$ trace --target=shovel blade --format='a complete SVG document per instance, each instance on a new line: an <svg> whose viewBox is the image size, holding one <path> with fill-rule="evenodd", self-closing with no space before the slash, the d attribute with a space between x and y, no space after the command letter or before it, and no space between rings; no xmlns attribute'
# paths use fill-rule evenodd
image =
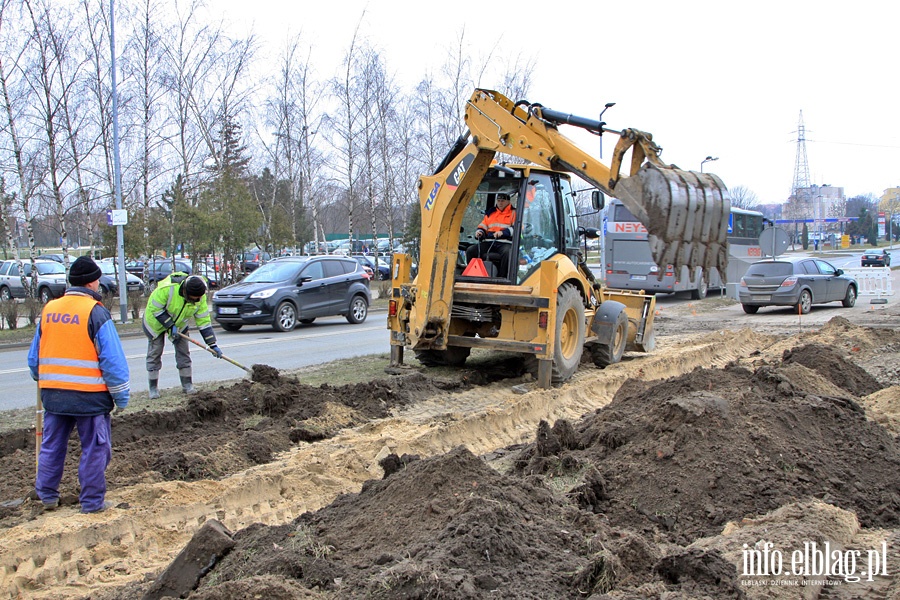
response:
<svg viewBox="0 0 900 600"><path fill-rule="evenodd" d="M673 265L675 273L681 273L682 267L687 266L693 274L695 267L702 267L705 277L715 267L724 283L727 271L728 255L727 239L731 202L727 189L718 176L647 163L633 176L620 180L614 190L615 194L647 229L653 259L660 268L659 273L661 278L667 265Z"/></svg>

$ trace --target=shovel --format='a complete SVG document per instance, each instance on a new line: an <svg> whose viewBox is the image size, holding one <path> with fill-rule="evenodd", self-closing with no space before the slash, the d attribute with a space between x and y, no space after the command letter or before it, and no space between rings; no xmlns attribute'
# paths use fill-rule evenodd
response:
<svg viewBox="0 0 900 600"><path fill-rule="evenodd" d="M216 356L216 352L209 347L195 340L189 336L183 333L179 332L178 333L181 337ZM221 358L234 365L244 370L252 376L253 374L253 370L239 363L234 360L223 355Z"/></svg>

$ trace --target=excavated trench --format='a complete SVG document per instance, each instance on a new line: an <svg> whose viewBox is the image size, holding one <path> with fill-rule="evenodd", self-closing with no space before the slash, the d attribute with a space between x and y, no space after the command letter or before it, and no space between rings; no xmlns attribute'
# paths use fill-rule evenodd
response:
<svg viewBox="0 0 900 600"><path fill-rule="evenodd" d="M670 593L686 597L741 597L755 594L739 573L742 540L764 519L779 521L778 529L838 540L846 547L884 541L896 557L900 509L897 370L900 336L891 329L871 329L837 317L822 327L787 336L742 329L661 336L656 350L601 370L586 364L569 383L551 390L536 390L516 358L498 357L489 381L482 370L463 370L452 377L435 378L419 372L356 385L311 387L273 370L248 381L198 394L181 411L127 414L116 422L108 498L117 505L105 513L84 516L77 512L77 441L71 447L60 510L43 514L27 496L33 475L33 433L19 430L0 437L0 500L0 585L11 597L140 598L204 523L217 520L234 535L234 548L206 574L192 598L510 597L640 597ZM877 591L897 589L891 577L864 584ZM822 523L846 523L838 533Z"/></svg>

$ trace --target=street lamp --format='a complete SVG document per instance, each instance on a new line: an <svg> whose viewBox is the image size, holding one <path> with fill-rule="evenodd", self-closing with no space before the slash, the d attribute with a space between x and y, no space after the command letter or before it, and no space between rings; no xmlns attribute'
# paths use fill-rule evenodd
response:
<svg viewBox="0 0 900 600"><path fill-rule="evenodd" d="M707 156L704 160L701 161L700 168L700 172L703 173L703 166L705 163L714 161L718 160L718 157Z"/></svg>

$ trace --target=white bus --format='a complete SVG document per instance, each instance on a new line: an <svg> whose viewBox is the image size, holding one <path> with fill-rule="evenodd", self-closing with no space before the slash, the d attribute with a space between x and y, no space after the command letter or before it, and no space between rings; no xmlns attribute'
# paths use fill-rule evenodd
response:
<svg viewBox="0 0 900 600"><path fill-rule="evenodd" d="M683 267L681 274L674 273L672 265L666 265L661 279L659 275L661 267L653 261L646 229L619 200L611 199L605 221L603 251L601 258L607 286L611 288L641 290L651 293L665 293L690 292L692 299L705 298L709 289L723 288L722 279L716 269L709 273L708 281L703 278L702 268L697 267L692 277L688 267ZM726 280L730 282L738 282L748 266L763 257L758 238L764 229L762 212L732 208L729 220L728 242L729 264Z"/></svg>

